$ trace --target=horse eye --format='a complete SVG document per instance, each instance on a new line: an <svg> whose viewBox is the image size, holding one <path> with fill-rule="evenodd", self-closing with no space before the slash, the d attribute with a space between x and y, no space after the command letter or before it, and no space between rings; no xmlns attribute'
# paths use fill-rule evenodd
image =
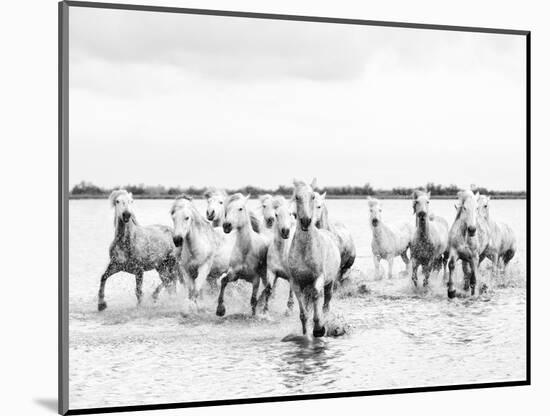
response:
<svg viewBox="0 0 550 416"><path fill-rule="evenodd" d="M239 211L243 211L243 208L239 208Z"/></svg>
<svg viewBox="0 0 550 416"><path fill-rule="evenodd" d="M219 201L219 204L222 205L223 205L223 201Z"/></svg>
<svg viewBox="0 0 550 416"><path fill-rule="evenodd" d="M186 221L189 220L190 217L186 217L185 219Z"/></svg>

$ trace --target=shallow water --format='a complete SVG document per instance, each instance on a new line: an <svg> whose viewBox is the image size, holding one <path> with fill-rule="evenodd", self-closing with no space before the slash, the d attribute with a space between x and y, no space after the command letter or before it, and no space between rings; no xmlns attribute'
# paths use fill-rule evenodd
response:
<svg viewBox="0 0 550 416"><path fill-rule="evenodd" d="M519 249L506 276L497 281L489 276L487 260L482 266L482 282L489 286L485 295L448 300L441 276L432 276L428 290L413 288L400 259L395 260L394 279L374 280L367 209L365 200L328 200L331 218L344 222L352 232L359 255L352 270L351 283L333 298L329 324L346 324L351 330L343 337L314 340L301 337L297 311L288 316L285 311L288 286L284 281L278 285L269 314L253 318L249 316L250 285L243 282L229 287L226 293L227 317L219 318L214 315L216 292L205 293L201 312L190 310L182 286L174 297L164 293L157 304L152 304L149 295L159 282L156 272L146 272L144 280L145 301L140 308L136 308L134 276L121 273L110 278L106 287L107 311L97 313L97 293L100 277L106 265L108 247L113 235L113 215L106 200L70 201L69 356L70 408L76 408L227 399L469 383L519 380L526 378L525 200L492 201L492 217L509 223L516 233ZM134 207L140 223L169 223L169 200L137 200ZM383 200L383 219L388 222L413 221L410 200ZM431 206L435 212L451 221L454 213L453 201L433 200ZM195 201L202 211L204 201Z"/></svg>

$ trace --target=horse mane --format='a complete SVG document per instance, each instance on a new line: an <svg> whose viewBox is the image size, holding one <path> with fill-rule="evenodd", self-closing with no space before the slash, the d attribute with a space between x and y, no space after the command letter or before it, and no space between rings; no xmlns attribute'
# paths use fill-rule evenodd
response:
<svg viewBox="0 0 550 416"><path fill-rule="evenodd" d="M214 196L215 195L219 195L224 198L228 197L227 196L227 194L225 190L217 188L211 187L209 188L207 188L203 194L203 197L207 199L208 199Z"/></svg>
<svg viewBox="0 0 550 416"><path fill-rule="evenodd" d="M192 197L185 194L182 194L175 198L171 210L172 214L178 201L183 200L188 201L192 216L193 222L199 229L204 230L210 230L212 227L210 223L201 215L195 206Z"/></svg>
<svg viewBox="0 0 550 416"><path fill-rule="evenodd" d="M116 189L112 191L108 198L112 208L113 207L115 206L115 201L117 197L124 194L128 195L132 200L132 194L127 191L127 190L120 188L121 189Z"/></svg>
<svg viewBox="0 0 550 416"><path fill-rule="evenodd" d="M372 207L377 205L381 202L378 199L369 197L367 199L369 207Z"/></svg>
<svg viewBox="0 0 550 416"><path fill-rule="evenodd" d="M259 198L260 203L263 204L264 201L270 198L273 198L272 195L268 194L263 194L265 195L261 195Z"/></svg>
<svg viewBox="0 0 550 416"><path fill-rule="evenodd" d="M287 204L287 201L283 196L279 195L275 195L277 196L273 197L273 208L276 209L277 209L282 206Z"/></svg>

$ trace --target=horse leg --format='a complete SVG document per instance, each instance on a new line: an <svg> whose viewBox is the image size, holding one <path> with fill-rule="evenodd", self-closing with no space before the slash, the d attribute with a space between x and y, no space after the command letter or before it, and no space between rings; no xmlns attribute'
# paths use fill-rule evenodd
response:
<svg viewBox="0 0 550 416"><path fill-rule="evenodd" d="M427 287L429 283L429 279L433 264L432 262L429 263L422 266L422 271L424 275L423 286L423 287Z"/></svg>
<svg viewBox="0 0 550 416"><path fill-rule="evenodd" d="M102 311L107 308L107 304L104 298L105 285L108 278L112 275L116 273L122 269L114 263L110 262L106 269L101 278L99 291L98 294L98 311Z"/></svg>
<svg viewBox="0 0 550 416"><path fill-rule="evenodd" d="M393 275L393 263L394 259L392 256L387 259L388 265L388 279L392 279Z"/></svg>
<svg viewBox="0 0 550 416"><path fill-rule="evenodd" d="M198 303L199 297L201 293L201 289L203 285L206 281L210 273L212 262L208 262L198 267L197 275L194 281L192 294L194 303L199 310ZM191 289L190 292L191 295Z"/></svg>
<svg viewBox="0 0 550 416"><path fill-rule="evenodd" d="M514 256L515 254L515 250L513 249L509 249L504 253L502 257L503 261L503 270L504 276L506 273L508 264Z"/></svg>
<svg viewBox="0 0 550 416"><path fill-rule="evenodd" d="M448 297L450 298L454 298L456 294L456 289L454 288L453 275L455 269L457 258L456 253L452 252L449 257L448 267L449 271L449 276L447 286L448 284Z"/></svg>
<svg viewBox="0 0 550 416"><path fill-rule="evenodd" d="M322 318L321 299L321 287L317 287L325 281L320 276L317 280L313 289L313 300L312 298L314 308L313 315L314 326L313 327L313 337L321 337L325 335L326 331L325 326L321 322Z"/></svg>
<svg viewBox="0 0 550 416"><path fill-rule="evenodd" d="M375 270L375 275L376 279L381 279L380 264L380 257L376 255L373 258Z"/></svg>
<svg viewBox="0 0 550 416"><path fill-rule="evenodd" d="M407 255L406 250L400 255L405 265L405 270L407 274L411 271L410 270L411 263Z"/></svg>
<svg viewBox="0 0 550 416"><path fill-rule="evenodd" d="M293 285L291 284L293 292L295 293L299 307L300 315L300 320L302 325L302 329L303 335L307 335L307 311L305 306L305 302L304 295L299 286L297 285Z"/></svg>
<svg viewBox="0 0 550 416"><path fill-rule="evenodd" d="M475 293L475 287L477 282L478 272L479 261L479 257L477 255L472 257L470 264L472 270L470 279L470 283L471 295L473 296Z"/></svg>
<svg viewBox="0 0 550 416"><path fill-rule="evenodd" d="M292 288L289 281L289 293L287 303L287 308L288 312L292 311L294 306L294 296Z"/></svg>
<svg viewBox="0 0 550 416"><path fill-rule="evenodd" d="M466 291L469 289L470 285L471 271L471 269L469 263L465 261L462 261L462 266L464 277L464 290Z"/></svg>
<svg viewBox="0 0 550 416"><path fill-rule="evenodd" d="M135 276L136 282L136 287L135 292L137 299L138 307L141 303L143 292L142 293L143 275L143 271L138 271Z"/></svg>
<svg viewBox="0 0 550 416"><path fill-rule="evenodd" d="M257 299L257 295L259 288L260 283L260 279L259 277L255 277L252 283L252 293L250 302L251 306L251 310L252 316L256 316L256 308L258 300Z"/></svg>
<svg viewBox="0 0 550 416"><path fill-rule="evenodd" d="M230 270L221 280L220 290L218 298L218 304L216 312L217 317L218 316L224 316L226 311L224 304L224 295L225 289L228 283L229 282L234 280L235 276L234 272Z"/></svg>
<svg viewBox="0 0 550 416"><path fill-rule="evenodd" d="M269 305L268 307L270 297L272 292L272 288L271 283L275 278L269 276L270 271L268 271L266 276L262 278L262 282L264 286L264 289L260 295L260 301L264 299L264 307L263 311L264 313L268 311Z"/></svg>
<svg viewBox="0 0 550 416"><path fill-rule="evenodd" d="M276 274L271 270L267 270L266 277L261 279L264 286L264 288L261 293L258 302L261 304L263 301L264 303L263 313L268 311L268 301L272 293L273 289L272 285L277 278L277 274Z"/></svg>
<svg viewBox="0 0 550 416"><path fill-rule="evenodd" d="M419 265L419 264L415 258L413 258L411 259L412 267L412 273L411 277L415 287L417 287L417 272Z"/></svg>
<svg viewBox="0 0 550 416"><path fill-rule="evenodd" d="M324 297L323 312L328 312L330 309L330 302L332 297L333 289L333 282L330 282L324 286Z"/></svg>

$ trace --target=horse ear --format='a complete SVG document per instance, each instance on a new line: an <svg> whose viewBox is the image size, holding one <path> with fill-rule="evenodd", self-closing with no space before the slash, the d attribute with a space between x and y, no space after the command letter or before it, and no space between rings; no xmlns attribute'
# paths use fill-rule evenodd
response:
<svg viewBox="0 0 550 416"><path fill-rule="evenodd" d="M416 207L417 201L415 201L417 200L413 201L412 208L413 206L413 215L417 214L416 213Z"/></svg>
<svg viewBox="0 0 550 416"><path fill-rule="evenodd" d="M459 205L455 203L454 206L456 211L458 211L460 207L459 206Z"/></svg>
<svg viewBox="0 0 550 416"><path fill-rule="evenodd" d="M487 197L488 202L490 200L491 198L491 197L489 194Z"/></svg>
<svg viewBox="0 0 550 416"><path fill-rule="evenodd" d="M430 198L431 196L431 191L428 191L427 193L427 197Z"/></svg>
<svg viewBox="0 0 550 416"><path fill-rule="evenodd" d="M480 194L478 190L475 195L476 199L479 200Z"/></svg>
<svg viewBox="0 0 550 416"><path fill-rule="evenodd" d="M327 192L325 191L321 196L323 200L326 198Z"/></svg>
<svg viewBox="0 0 550 416"><path fill-rule="evenodd" d="M299 182L298 179L294 178L293 179L293 183L294 187L297 187Z"/></svg>
<svg viewBox="0 0 550 416"><path fill-rule="evenodd" d="M311 188L315 189L317 186L317 179L316 177L314 178L313 179L310 185L311 187Z"/></svg>
<svg viewBox="0 0 550 416"><path fill-rule="evenodd" d="M247 200L248 201L251 195L249 194L244 198L246 203Z"/></svg>

